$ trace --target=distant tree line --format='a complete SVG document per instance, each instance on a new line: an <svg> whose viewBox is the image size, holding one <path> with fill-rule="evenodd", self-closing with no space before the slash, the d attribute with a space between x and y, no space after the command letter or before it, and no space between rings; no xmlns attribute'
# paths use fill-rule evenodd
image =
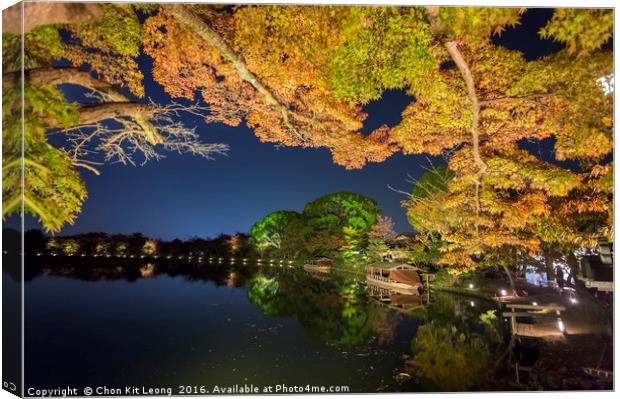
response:
<svg viewBox="0 0 620 399"><path fill-rule="evenodd" d="M248 257L256 255L254 248L250 243L249 236L239 233L232 235L221 234L214 238L207 238L193 237L184 241L177 239L166 241L145 236L141 233L125 234L111 234L99 232L62 236L48 236L40 230L29 230L24 233L24 247L26 255L45 254L69 255L106 256L151 256L155 255L220 256L239 256ZM21 247L21 240L20 233L16 230L6 228L3 232L3 247L13 252L19 252Z"/></svg>

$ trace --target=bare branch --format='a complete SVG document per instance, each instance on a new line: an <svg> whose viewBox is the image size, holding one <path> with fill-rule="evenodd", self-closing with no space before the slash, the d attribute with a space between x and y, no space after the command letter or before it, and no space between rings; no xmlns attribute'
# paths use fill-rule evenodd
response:
<svg viewBox="0 0 620 399"><path fill-rule="evenodd" d="M100 154L106 162L136 165L144 165L147 161L160 159L165 156L158 152L158 148L179 153L196 155L212 160L214 155L226 155L228 148L227 144L213 143L202 143L194 128L189 128L174 119L180 117L183 111L203 118L209 112L208 106L198 104L186 106L176 103L160 106L151 101L148 105L129 103L121 103L99 104L86 108L90 113L84 117L80 116L80 121L98 120L93 123L89 123L64 130L71 148L67 151L74 163L85 164L85 158Z"/></svg>
<svg viewBox="0 0 620 399"><path fill-rule="evenodd" d="M393 188L392 186L388 184L387 187L392 191L406 196L410 198L412 197L412 194L404 191Z"/></svg>

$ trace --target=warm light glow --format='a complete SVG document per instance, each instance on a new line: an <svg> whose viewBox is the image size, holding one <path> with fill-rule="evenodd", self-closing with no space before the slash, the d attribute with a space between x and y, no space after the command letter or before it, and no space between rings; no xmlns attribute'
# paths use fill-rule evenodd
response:
<svg viewBox="0 0 620 399"><path fill-rule="evenodd" d="M613 94L614 92L614 75L613 73L607 76L603 76L598 79L597 78L597 82L602 89L605 95Z"/></svg>
<svg viewBox="0 0 620 399"><path fill-rule="evenodd" d="M558 327L561 332L564 332L565 331L565 327L563 322L562 320L558 320Z"/></svg>
<svg viewBox="0 0 620 399"><path fill-rule="evenodd" d="M500 291L501 296L505 296L507 295L507 291L503 289Z"/></svg>
<svg viewBox="0 0 620 399"><path fill-rule="evenodd" d="M474 288L474 285L473 284L469 284L469 288L472 289Z"/></svg>
<svg viewBox="0 0 620 399"><path fill-rule="evenodd" d="M533 307L534 306L538 306L537 302L532 302Z"/></svg>
<svg viewBox="0 0 620 399"><path fill-rule="evenodd" d="M570 298L570 302L573 304L577 304L578 302L579 301L575 298Z"/></svg>

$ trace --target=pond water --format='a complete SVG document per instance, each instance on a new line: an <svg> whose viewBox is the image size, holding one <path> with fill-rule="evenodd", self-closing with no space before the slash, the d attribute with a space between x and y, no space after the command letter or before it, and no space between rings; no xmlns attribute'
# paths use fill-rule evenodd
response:
<svg viewBox="0 0 620 399"><path fill-rule="evenodd" d="M299 269L257 266L179 265L146 264L107 266L43 267L25 283L25 386L39 389L58 386L123 388L129 386L171 388L173 394L179 394L179 386L203 387L211 393L215 386L253 385L262 389L271 385L274 393L284 392L282 387L347 386L350 392L393 392L477 389L475 373L482 372L502 339L484 316L491 305L448 294L423 295L419 305L403 309L392 308L369 297L363 276L344 273L318 278Z"/></svg>

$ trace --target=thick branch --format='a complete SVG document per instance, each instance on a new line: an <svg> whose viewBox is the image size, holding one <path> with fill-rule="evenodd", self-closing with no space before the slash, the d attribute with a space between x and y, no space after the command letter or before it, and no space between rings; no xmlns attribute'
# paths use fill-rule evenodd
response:
<svg viewBox="0 0 620 399"><path fill-rule="evenodd" d="M92 77L89 72L81 70L72 67L66 68L53 68L38 68L25 71L25 78L28 83L38 86L47 85L72 84L76 84L104 92L109 90L112 87L104 81ZM2 84L3 90L10 90L19 84L21 72L17 71L3 74L3 79Z"/></svg>
<svg viewBox="0 0 620 399"><path fill-rule="evenodd" d="M472 145L472 154L475 162L478 167L478 175L475 180L475 191L476 213L480 214L480 191L481 181L480 176L486 173L487 167L486 163L482 159L479 149L479 131L480 103L477 96L475 84L473 76L468 64L459 50L456 41L451 38L451 33L448 28L439 18L439 7L435 6L426 6L427 18L431 27L431 31L440 41L449 53L452 60L459 70L466 85L468 97L472 105L472 123L471 127ZM475 229L478 230L477 224Z"/></svg>
<svg viewBox="0 0 620 399"><path fill-rule="evenodd" d="M450 33L445 25L439 20L439 7L435 6L426 6L427 17L431 26L431 31L436 35L448 52L452 60L460 71L462 77L466 84L468 98L472 104L472 124L471 128L472 140L472 150L474 159L479 169L479 173L482 174L486 172L487 166L481 158L479 150L479 131L478 131L480 111L480 103L477 96L474 79L468 64L459 50L456 41L450 38Z"/></svg>
<svg viewBox="0 0 620 399"><path fill-rule="evenodd" d="M111 103L106 103L81 107L79 111L79 116L78 125L92 124L102 120L118 118L123 116L135 118L150 119L155 113L153 109L147 106L141 104L130 102L113 102Z"/></svg>
<svg viewBox="0 0 620 399"><path fill-rule="evenodd" d="M288 108L283 104L277 100L273 93L249 70L242 58L231 49L221 36L199 17L192 12L187 5L179 4L171 4L162 6L181 23L197 34L204 40L219 50L225 60L233 65L241 78L252 85L263 97L266 103L273 107L281 113L284 123L294 134L298 138L300 138L298 132L290 121Z"/></svg>
<svg viewBox="0 0 620 399"><path fill-rule="evenodd" d="M41 2L25 2L23 5L23 22L24 20L23 33L27 32L36 27L44 25L55 24L75 24L91 22L98 20L103 16L103 11L100 4L90 3L71 3L51 2L47 3ZM3 33L21 34L22 7L22 3L18 3L2 11L3 23Z"/></svg>
<svg viewBox="0 0 620 399"><path fill-rule="evenodd" d="M144 119L148 120L154 116L156 112L154 108L137 103L131 102L112 102L79 107L79 116L76 125L70 128L77 128L86 125L93 125L100 121L125 117L129 117L133 119ZM47 120L49 128L62 128L53 120Z"/></svg>

